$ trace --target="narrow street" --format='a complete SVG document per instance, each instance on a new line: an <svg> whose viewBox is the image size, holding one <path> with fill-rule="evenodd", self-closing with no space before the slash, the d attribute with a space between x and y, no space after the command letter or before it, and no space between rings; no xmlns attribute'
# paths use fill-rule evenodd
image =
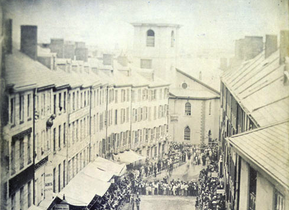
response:
<svg viewBox="0 0 289 210"><path fill-rule="evenodd" d="M179 210L177 209L184 210L195 210L195 205L196 197L192 196L183 196L161 195L141 195L140 198L141 199L140 208L142 210ZM197 181L200 171L205 167L201 165L191 165L188 170L187 163L174 169L172 176L168 180L173 180L192 181ZM155 177L151 176L147 179L148 181L161 180L167 175L167 171L163 171L163 172L159 174ZM130 204L126 204L122 210L131 210L132 208Z"/></svg>

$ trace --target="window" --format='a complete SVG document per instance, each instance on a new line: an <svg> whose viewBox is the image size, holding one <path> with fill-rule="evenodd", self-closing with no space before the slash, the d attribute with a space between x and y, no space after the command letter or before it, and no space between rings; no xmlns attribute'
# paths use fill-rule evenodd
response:
<svg viewBox="0 0 289 210"><path fill-rule="evenodd" d="M149 30L147 31L147 35L146 46L149 47L154 47L155 45L155 34L153 30Z"/></svg>
<svg viewBox="0 0 289 210"><path fill-rule="evenodd" d="M65 174L66 170L66 163L64 159L63 164L63 188L64 188L66 184L65 179L66 181L65 177L66 178L65 176L66 172Z"/></svg>
<svg viewBox="0 0 289 210"><path fill-rule="evenodd" d="M31 136L32 135L28 134L28 140L27 145L28 143L27 148L28 162L29 165L31 162Z"/></svg>
<svg viewBox="0 0 289 210"><path fill-rule="evenodd" d="M125 109L121 109L121 123L124 123L126 118L125 117Z"/></svg>
<svg viewBox="0 0 289 210"><path fill-rule="evenodd" d="M63 103L63 111L66 112L66 92L64 92Z"/></svg>
<svg viewBox="0 0 289 210"><path fill-rule="evenodd" d="M127 112L126 117L127 115L127 117L126 121L129 122L129 108L126 108Z"/></svg>
<svg viewBox="0 0 289 210"><path fill-rule="evenodd" d="M121 90L121 102L125 102L125 97L126 95L125 90Z"/></svg>
<svg viewBox="0 0 289 210"><path fill-rule="evenodd" d="M61 125L59 125L59 127L58 132L59 130L58 135L58 147L60 151L61 145Z"/></svg>
<svg viewBox="0 0 289 210"><path fill-rule="evenodd" d="M191 106L190 102L186 102L185 107L185 114L189 116L191 115Z"/></svg>
<svg viewBox="0 0 289 210"><path fill-rule="evenodd" d="M135 102L135 92L136 91L132 90L132 95L131 93L132 101L133 102Z"/></svg>
<svg viewBox="0 0 289 210"><path fill-rule="evenodd" d="M115 125L117 125L117 110L115 110Z"/></svg>
<svg viewBox="0 0 289 210"><path fill-rule="evenodd" d="M56 116L56 94L54 94L54 100L53 104L54 102L53 112Z"/></svg>
<svg viewBox="0 0 289 210"><path fill-rule="evenodd" d="M115 103L119 102L118 101L118 90L115 90Z"/></svg>
<svg viewBox="0 0 289 210"><path fill-rule="evenodd" d="M31 116L31 109L30 111L31 107L31 94L28 94L27 97L27 118L29 119Z"/></svg>
<svg viewBox="0 0 289 210"><path fill-rule="evenodd" d="M54 128L53 131L53 150L55 153L56 149L56 128Z"/></svg>
<svg viewBox="0 0 289 210"><path fill-rule="evenodd" d="M130 91L131 90L127 89L127 101L131 100L130 99Z"/></svg>
<svg viewBox="0 0 289 210"><path fill-rule="evenodd" d="M11 98L10 101L10 122L13 126L15 123L15 98Z"/></svg>
<svg viewBox="0 0 289 210"><path fill-rule="evenodd" d="M61 173L61 164L59 164L58 167L58 192L60 192L61 188L61 181L60 183L61 179L60 181Z"/></svg>
<svg viewBox="0 0 289 210"><path fill-rule="evenodd" d="M184 140L188 140L189 142L190 138L190 129L188 125L184 130Z"/></svg>
<svg viewBox="0 0 289 210"><path fill-rule="evenodd" d="M250 166L249 175L249 210L255 210L256 208L256 192L257 176L257 171L256 171L251 167Z"/></svg>
<svg viewBox="0 0 289 210"><path fill-rule="evenodd" d="M209 103L209 115L211 115L211 100Z"/></svg>
<svg viewBox="0 0 289 210"><path fill-rule="evenodd" d="M144 69L152 69L152 60L150 59L141 59L141 68Z"/></svg>
<svg viewBox="0 0 289 210"><path fill-rule="evenodd" d="M182 83L182 88L185 89L187 88L187 83L183 82L185 83Z"/></svg>
<svg viewBox="0 0 289 210"><path fill-rule="evenodd" d="M84 108L86 106L86 102L87 98L86 97L86 90L84 93Z"/></svg>
<svg viewBox="0 0 289 210"><path fill-rule="evenodd" d="M54 168L53 171L53 192L56 193L56 168Z"/></svg>
<svg viewBox="0 0 289 210"><path fill-rule="evenodd" d="M24 166L24 138L21 138L20 141L20 151L19 155L20 161L20 168L21 170Z"/></svg>
<svg viewBox="0 0 289 210"><path fill-rule="evenodd" d="M16 193L12 194L11 199L11 210L15 210L16 205L15 194Z"/></svg>
<svg viewBox="0 0 289 210"><path fill-rule="evenodd" d="M146 120L147 118L147 107L144 107L143 110L143 120Z"/></svg>
<svg viewBox="0 0 289 210"><path fill-rule="evenodd" d="M172 31L171 34L171 47L174 47L175 38L174 37L174 31Z"/></svg>
<svg viewBox="0 0 289 210"><path fill-rule="evenodd" d="M19 110L19 115L20 123L24 121L24 97L22 94L20 97L19 107L20 105Z"/></svg>
<svg viewBox="0 0 289 210"><path fill-rule="evenodd" d="M148 120L151 121L151 107L149 107L148 112Z"/></svg>
<svg viewBox="0 0 289 210"><path fill-rule="evenodd" d="M157 98L157 90L154 90L154 100L158 99Z"/></svg>
<svg viewBox="0 0 289 210"><path fill-rule="evenodd" d="M138 110L138 121L139 123L142 119L142 108L139 107Z"/></svg>
<svg viewBox="0 0 289 210"><path fill-rule="evenodd" d="M62 106L61 101L62 103L61 97L61 93L59 93L59 97L58 104L59 112L61 112L62 108Z"/></svg>
<svg viewBox="0 0 289 210"><path fill-rule="evenodd" d="M156 139L159 140L160 134L160 127L157 127L156 130Z"/></svg>
<svg viewBox="0 0 289 210"><path fill-rule="evenodd" d="M14 174L15 172L15 164L16 166L15 157L15 141L12 141L11 150L11 174Z"/></svg>
<svg viewBox="0 0 289 210"><path fill-rule="evenodd" d="M28 184L28 190L27 188L28 193L27 191L28 195L27 193L28 199L28 209L31 205L31 181L29 181Z"/></svg>
<svg viewBox="0 0 289 210"><path fill-rule="evenodd" d="M63 146L67 145L66 144L66 123L64 123L63 126Z"/></svg>
<svg viewBox="0 0 289 210"><path fill-rule="evenodd" d="M285 210L284 198L283 195L276 190L275 192L274 203L275 207L274 205L274 210Z"/></svg>
<svg viewBox="0 0 289 210"><path fill-rule="evenodd" d="M148 90L146 89L144 89L143 92L142 100L145 101L143 100L147 100L148 96Z"/></svg>

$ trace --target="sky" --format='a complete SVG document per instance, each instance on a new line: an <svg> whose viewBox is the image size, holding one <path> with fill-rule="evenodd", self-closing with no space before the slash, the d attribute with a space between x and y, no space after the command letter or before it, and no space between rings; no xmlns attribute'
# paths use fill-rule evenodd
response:
<svg viewBox="0 0 289 210"><path fill-rule="evenodd" d="M8 17L13 19L13 41L19 45L20 41L20 25L38 25L38 42L49 42L51 38L62 38L73 41L84 41L90 45L96 45L100 47L113 49L117 44L119 48L127 49L131 49L133 45L133 35L134 31L133 26L129 23L136 22L144 22L148 21L153 22L160 23L164 22L181 24L180 35L180 47L182 52L193 52L211 49L224 50L232 51L234 46L234 40L239 39L247 35L254 35L263 36L266 34L278 34L281 29L288 29L288 10L286 11L286 2L288 7L288 0L177 0L70 0L24 0L20 1L14 0L8 2L5 7Z"/></svg>

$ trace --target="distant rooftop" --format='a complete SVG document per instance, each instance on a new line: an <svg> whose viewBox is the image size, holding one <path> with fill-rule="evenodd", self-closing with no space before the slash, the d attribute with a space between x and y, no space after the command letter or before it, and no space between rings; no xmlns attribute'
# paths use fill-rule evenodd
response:
<svg viewBox="0 0 289 210"><path fill-rule="evenodd" d="M180 28L182 25L172 22L168 22L167 20L161 20L157 19L159 20L153 20L139 21L131 23L134 26L149 26L166 27L173 27Z"/></svg>

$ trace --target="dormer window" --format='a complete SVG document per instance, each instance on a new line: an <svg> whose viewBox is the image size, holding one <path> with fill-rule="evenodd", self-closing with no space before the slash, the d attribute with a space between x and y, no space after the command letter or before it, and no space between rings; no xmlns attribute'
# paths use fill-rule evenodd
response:
<svg viewBox="0 0 289 210"><path fill-rule="evenodd" d="M148 30L147 33L147 39L146 46L149 47L154 47L155 45L155 34L153 30Z"/></svg>

